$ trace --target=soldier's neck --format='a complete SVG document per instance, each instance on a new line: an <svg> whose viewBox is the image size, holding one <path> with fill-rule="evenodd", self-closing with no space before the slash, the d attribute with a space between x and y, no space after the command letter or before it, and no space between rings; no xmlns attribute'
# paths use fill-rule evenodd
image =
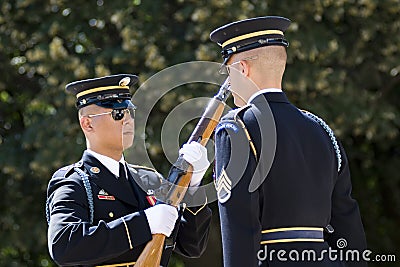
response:
<svg viewBox="0 0 400 267"><path fill-rule="evenodd" d="M123 151L122 150L108 149L98 147L88 146L87 147L87 148L99 154L106 156L115 160L118 161L122 158Z"/></svg>

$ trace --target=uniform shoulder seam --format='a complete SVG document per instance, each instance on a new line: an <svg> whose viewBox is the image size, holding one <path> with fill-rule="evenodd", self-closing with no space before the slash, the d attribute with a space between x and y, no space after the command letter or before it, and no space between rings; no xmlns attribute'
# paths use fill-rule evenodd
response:
<svg viewBox="0 0 400 267"><path fill-rule="evenodd" d="M158 171L153 168L141 165L137 165L128 163L128 166L132 168L141 169L149 170L155 172L156 172Z"/></svg>
<svg viewBox="0 0 400 267"><path fill-rule="evenodd" d="M71 164L60 168L54 172L53 177L67 177L67 175L68 175L75 165L76 164Z"/></svg>
<svg viewBox="0 0 400 267"><path fill-rule="evenodd" d="M252 104L248 104L244 106L239 108L236 110L235 110L234 115L234 119L235 121L240 117L238 117L241 112L243 112L252 107Z"/></svg>

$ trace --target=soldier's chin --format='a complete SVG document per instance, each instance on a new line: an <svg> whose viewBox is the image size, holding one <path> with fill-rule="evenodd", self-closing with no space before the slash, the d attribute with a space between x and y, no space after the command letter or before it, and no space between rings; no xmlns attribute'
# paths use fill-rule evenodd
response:
<svg viewBox="0 0 400 267"><path fill-rule="evenodd" d="M126 137L128 136L124 135L123 144L123 149L125 150L129 148L133 145L133 134L129 135L132 137Z"/></svg>

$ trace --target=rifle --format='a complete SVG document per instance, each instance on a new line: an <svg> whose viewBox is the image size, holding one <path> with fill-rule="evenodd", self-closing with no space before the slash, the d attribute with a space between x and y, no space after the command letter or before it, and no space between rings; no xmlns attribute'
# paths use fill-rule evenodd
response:
<svg viewBox="0 0 400 267"><path fill-rule="evenodd" d="M205 146L212 134L222 115L224 108L226 99L230 96L230 85L227 78L215 96L210 101L206 109L202 115L193 132L188 141L189 144L192 141L196 141ZM166 196L166 203L177 207L182 200L190 183L193 170L192 165L185 161L181 155L180 155L169 171L169 174L167 180L172 186L170 187ZM164 246L164 243L166 236L162 234L154 234L151 241L148 242L138 259L134 267L159 267Z"/></svg>

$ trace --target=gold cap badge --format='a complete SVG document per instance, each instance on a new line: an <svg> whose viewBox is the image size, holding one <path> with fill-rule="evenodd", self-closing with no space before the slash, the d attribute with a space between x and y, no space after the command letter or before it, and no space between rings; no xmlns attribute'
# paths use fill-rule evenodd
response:
<svg viewBox="0 0 400 267"><path fill-rule="evenodd" d="M125 77L119 81L119 86L123 87L128 85L129 84L131 79L129 77Z"/></svg>

